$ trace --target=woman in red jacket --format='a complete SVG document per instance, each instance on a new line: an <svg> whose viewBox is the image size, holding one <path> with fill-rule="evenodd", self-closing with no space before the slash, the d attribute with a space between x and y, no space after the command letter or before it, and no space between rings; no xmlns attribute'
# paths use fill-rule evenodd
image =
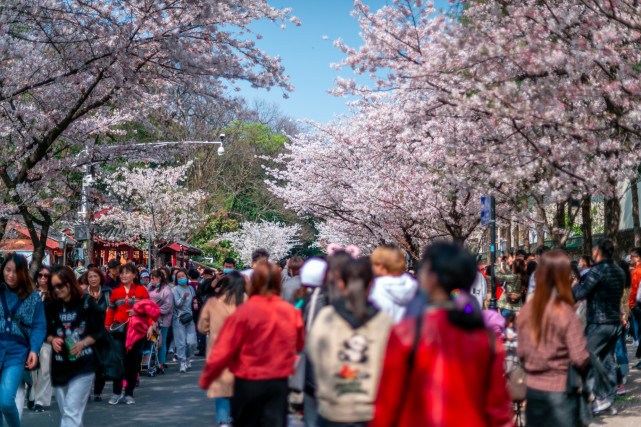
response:
<svg viewBox="0 0 641 427"><path fill-rule="evenodd" d="M127 384L124 395L121 394L123 387L122 379L113 381L113 394L108 403L112 405L118 405L123 399L127 405L136 404L133 396L142 356L142 347L146 338L140 338L128 352L125 346L130 317L138 315L133 309L134 304L149 297L147 289L138 283L138 272L133 264L128 263L120 267L120 277L121 285L113 290L107 310L105 324L112 336L122 356ZM150 326L148 332L149 339L154 327Z"/></svg>
<svg viewBox="0 0 641 427"><path fill-rule="evenodd" d="M279 297L281 290L281 276L277 266L263 261L254 267L249 291L250 299L227 318L211 351L199 382L200 386L205 389L228 367L235 377L234 394L231 403L231 409L235 427L250 426L285 427L287 420L287 398L288 390L287 377L293 374L296 354L304 348L304 329L300 311Z"/></svg>
<svg viewBox="0 0 641 427"><path fill-rule="evenodd" d="M373 427L436 426L464 426L468 427L513 426L511 402L503 375L504 354L501 343L495 340L492 332L485 329L478 305L468 292L476 276L476 261L465 249L450 243L437 243L427 248L423 257L420 277L421 285L429 296L429 305L420 318L408 318L393 328L389 339L377 398L374 419L369 425Z"/></svg>

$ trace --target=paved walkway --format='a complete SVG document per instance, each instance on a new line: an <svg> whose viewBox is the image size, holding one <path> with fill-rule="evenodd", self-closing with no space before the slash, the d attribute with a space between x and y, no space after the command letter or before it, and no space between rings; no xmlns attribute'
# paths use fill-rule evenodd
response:
<svg viewBox="0 0 641 427"><path fill-rule="evenodd" d="M595 418L592 425L597 426L620 427L641 427L641 370L637 369L633 367L639 360L634 357L635 348L628 347L630 366L630 374L628 377L626 387L627 395L616 398L615 407L619 412L616 416L608 416Z"/></svg>

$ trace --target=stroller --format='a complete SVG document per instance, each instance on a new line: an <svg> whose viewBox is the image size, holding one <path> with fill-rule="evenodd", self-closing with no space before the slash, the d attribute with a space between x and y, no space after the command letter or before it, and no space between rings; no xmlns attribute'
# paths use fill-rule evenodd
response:
<svg viewBox="0 0 641 427"><path fill-rule="evenodd" d="M523 408L526 395L526 387L525 383L526 375L516 352L516 339L507 339L503 345L506 351L504 364L505 372L508 388L512 401L515 418L515 425L518 427L525 427L525 422Z"/></svg>
<svg viewBox="0 0 641 427"><path fill-rule="evenodd" d="M154 334L151 340L145 343L142 354L141 369L141 373L146 372L149 377L154 377L158 371L159 367L158 350L158 338L157 334Z"/></svg>

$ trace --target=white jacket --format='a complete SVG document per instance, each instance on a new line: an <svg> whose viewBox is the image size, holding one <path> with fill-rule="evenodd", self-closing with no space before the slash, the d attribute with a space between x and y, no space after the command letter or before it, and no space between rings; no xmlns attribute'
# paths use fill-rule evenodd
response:
<svg viewBox="0 0 641 427"><path fill-rule="evenodd" d="M380 310L384 311L390 315L396 323L400 322L403 318L407 305L416 295L418 288L418 282L410 275L406 273L400 276L382 276L375 279L369 295L369 301Z"/></svg>

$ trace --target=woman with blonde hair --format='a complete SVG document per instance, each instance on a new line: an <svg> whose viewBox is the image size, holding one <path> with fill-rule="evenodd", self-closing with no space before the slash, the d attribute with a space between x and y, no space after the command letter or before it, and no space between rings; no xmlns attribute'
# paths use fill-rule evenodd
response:
<svg viewBox="0 0 641 427"><path fill-rule="evenodd" d="M570 261L565 251L555 250L544 253L536 274L536 291L533 296L522 309L517 319L518 341L517 354L525 362L524 367L527 374L527 398L526 419L528 425L543 425L547 427L580 425L579 416L579 395L567 393L567 381L570 364L578 369L585 369L589 362L589 354L580 321L575 311L571 285L571 270Z"/></svg>

